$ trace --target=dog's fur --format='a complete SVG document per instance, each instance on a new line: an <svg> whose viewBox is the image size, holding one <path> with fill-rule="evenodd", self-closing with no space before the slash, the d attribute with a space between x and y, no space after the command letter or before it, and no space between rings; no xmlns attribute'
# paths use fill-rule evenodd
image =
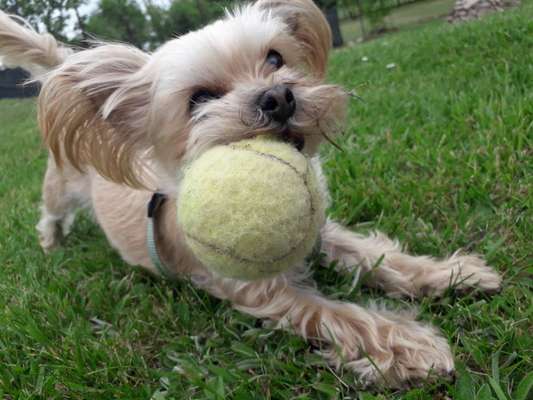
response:
<svg viewBox="0 0 533 400"><path fill-rule="evenodd" d="M177 222L175 200L179 198L179 169L211 146L265 133L293 135L305 139L303 151L318 162L317 147L325 136L333 136L344 118L348 94L340 87L323 83L331 38L329 27L323 15L311 0L259 0L200 30L169 41L152 54L121 44L97 44L93 48L76 52L58 44L51 36L39 34L0 12L0 52L8 62L26 67L43 83L38 103L40 128L50 153L43 189L42 216L37 227L42 248L48 252L67 234L78 207L90 207L112 245L128 263L142 266L157 275L146 248L146 205L155 189L163 190L172 198L162 210L158 235L160 251L165 262L177 274L188 278L216 297L229 300L240 311L269 320L319 345L326 360L335 367L345 366L366 383L380 381L394 387L432 374L450 374L455 366L449 345L435 328L415 320L412 314L400 314L325 298L305 279L305 265L296 265L294 271L266 280L249 282L219 278L209 273L187 249ZM501 285L501 277L476 256L455 254L443 260L405 254L398 243L379 233L365 237L351 232L330 219L321 230L325 266L336 260L338 271L368 273L366 284L381 288L387 295L414 297L441 294L454 282L457 289L474 288L495 292ZM296 112L284 129L257 111L256 98L278 82L290 86L296 99ZM189 98L199 88L207 88L221 96L190 110ZM285 65L277 70L264 61L271 48L283 55Z"/></svg>

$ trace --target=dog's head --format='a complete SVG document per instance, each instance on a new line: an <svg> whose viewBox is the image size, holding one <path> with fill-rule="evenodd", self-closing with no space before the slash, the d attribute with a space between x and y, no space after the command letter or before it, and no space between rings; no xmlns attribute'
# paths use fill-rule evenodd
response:
<svg viewBox="0 0 533 400"><path fill-rule="evenodd" d="M91 165L107 178L134 186L142 185L139 163L146 160L171 177L184 162L193 159L211 146L262 134L278 135L311 156L323 138L334 134L344 119L346 93L340 87L323 83L331 40L330 29L322 13L311 0L259 0L204 28L168 42L150 55L128 46L115 44L103 45L74 54L45 80L40 97L40 124L46 141L58 160L65 156L76 167Z"/></svg>

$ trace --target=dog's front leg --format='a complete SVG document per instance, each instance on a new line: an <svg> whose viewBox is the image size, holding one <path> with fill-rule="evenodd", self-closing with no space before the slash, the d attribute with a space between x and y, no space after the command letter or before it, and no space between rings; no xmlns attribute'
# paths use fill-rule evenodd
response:
<svg viewBox="0 0 533 400"><path fill-rule="evenodd" d="M336 222L328 221L322 230L322 251L327 255L325 260L328 264L336 260L339 270L356 270L368 274L366 282L372 286L380 287L392 296L402 296L415 297L423 295L440 295L450 286L460 289L476 287L482 290L491 292L499 290L501 283L501 276L490 267L486 265L483 259L477 256L456 254L446 259L439 260L426 256L413 256L403 252L399 243L390 239L382 233L377 233L367 236L360 235L350 231Z"/></svg>
<svg viewBox="0 0 533 400"><path fill-rule="evenodd" d="M245 282L226 279L215 279L205 288L217 297L230 300L236 309L259 318L265 318L275 321L278 327L288 329L321 347L323 355L331 365L336 367L345 366L357 374L363 383L380 381L389 386L398 386L410 380L426 379L431 373L448 374L453 370L453 359L447 342L434 328L415 321L412 315L400 315L377 309L366 309L354 304L329 300L313 289L294 284L284 276L272 279L255 282Z"/></svg>

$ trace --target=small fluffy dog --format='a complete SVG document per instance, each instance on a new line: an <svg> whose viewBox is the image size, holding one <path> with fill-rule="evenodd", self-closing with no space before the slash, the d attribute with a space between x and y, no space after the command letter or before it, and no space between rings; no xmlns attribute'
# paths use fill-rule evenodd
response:
<svg viewBox="0 0 533 400"><path fill-rule="evenodd" d="M175 201L179 199L179 177L182 166L216 144L227 143L267 133L279 135L318 163L317 148L323 139L334 135L344 118L348 95L343 88L323 83L332 36L324 16L311 0L260 0L234 12L204 28L167 42L152 54L123 44L101 44L77 52L64 47L49 35L36 33L4 14L0 14L0 52L7 62L27 68L43 85L38 101L39 125L50 155L44 181L42 215L37 227L42 248L49 252L68 231L78 207L90 207L112 246L118 250L125 261L158 274L146 246L147 205L155 190L162 191L171 199L161 207L157 231L157 244L162 260L173 273L188 279L218 298L229 300L237 310L270 320L318 345L328 364L352 370L363 383L381 382L394 387L433 374L451 374L455 366L449 345L435 328L415 320L413 315L404 315L328 299L317 291L305 272L305 265L295 265L294 271L266 280L246 282L213 276L187 249L177 221ZM389 296L415 297L442 294L453 282L456 289L476 288L492 292L500 289L501 277L478 256L456 254L443 260L405 254L399 244L379 232L366 237L352 232L331 219L321 229L321 250L325 266L336 260L337 270L369 274L365 283L380 288Z"/></svg>

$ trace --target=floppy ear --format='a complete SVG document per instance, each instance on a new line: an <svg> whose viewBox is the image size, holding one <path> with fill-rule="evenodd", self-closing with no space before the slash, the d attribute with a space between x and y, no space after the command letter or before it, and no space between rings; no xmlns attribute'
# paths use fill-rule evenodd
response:
<svg viewBox="0 0 533 400"><path fill-rule="evenodd" d="M44 81L39 98L39 125L46 144L54 155L56 162L60 167L65 159L77 169L83 170L89 165L93 167L103 176L117 183L123 183L133 187L141 187L145 186L139 177L138 170L139 154L150 150L151 142L147 131L149 108L151 93L151 75L144 70L149 58L147 54L135 48L124 45L113 45L109 44L82 51L71 56L58 68L53 71Z"/></svg>
<svg viewBox="0 0 533 400"><path fill-rule="evenodd" d="M332 37L330 27L322 11L316 6L312 0L259 0L255 5L261 8L270 10L274 15L279 16L285 21L291 30L293 35L301 42L305 56L305 62L317 76L322 77L325 75L329 51L332 43Z"/></svg>

